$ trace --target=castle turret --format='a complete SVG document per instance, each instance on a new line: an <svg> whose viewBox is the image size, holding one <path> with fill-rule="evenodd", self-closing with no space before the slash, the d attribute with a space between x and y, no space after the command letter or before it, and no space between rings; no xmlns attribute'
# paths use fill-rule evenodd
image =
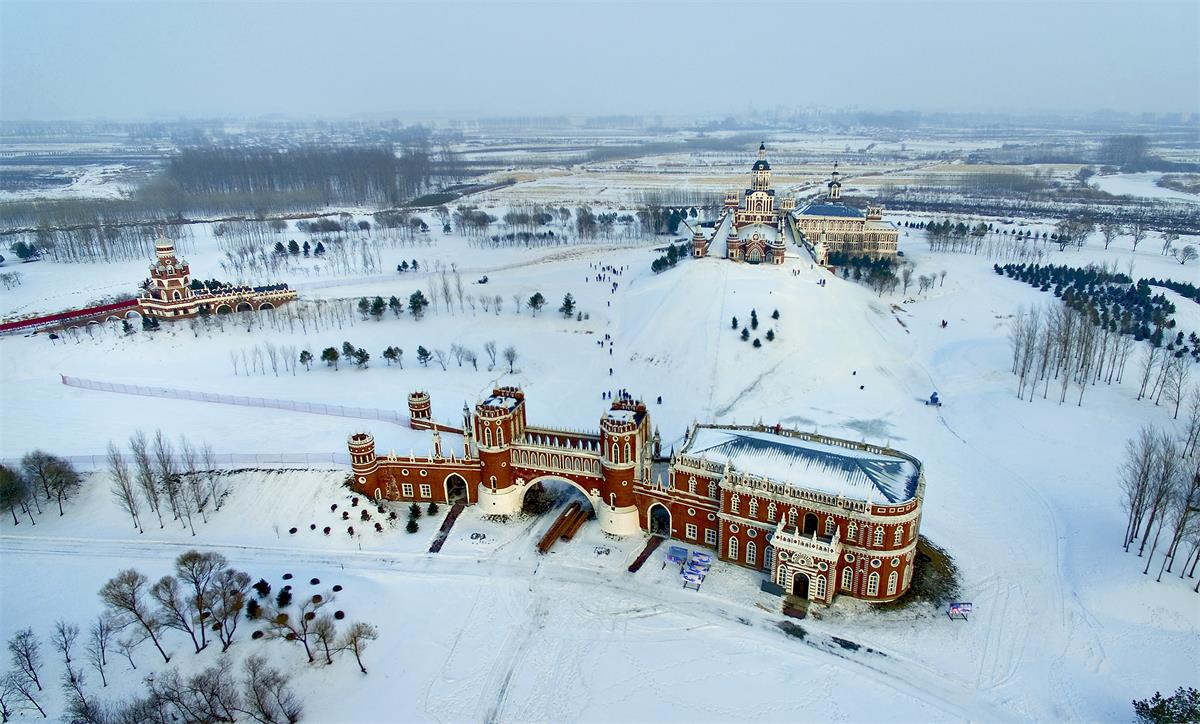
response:
<svg viewBox="0 0 1200 724"><path fill-rule="evenodd" d="M708 241L701 226L697 223L692 239L692 255L696 258L700 258L706 256Z"/></svg>
<svg viewBox="0 0 1200 724"><path fill-rule="evenodd" d="M604 483L601 493L601 509L596 511L603 531L616 535L626 535L640 530L639 516L635 502L634 489L635 481L641 479L643 470L649 470L649 461L645 459L649 415L645 404L633 399L616 400L600 421L601 467Z"/></svg>
<svg viewBox="0 0 1200 724"><path fill-rule="evenodd" d="M765 142L760 144L758 152L758 160L752 165L752 181L751 188L755 191L765 191L770 188L771 174L771 168L766 158Z"/></svg>
<svg viewBox="0 0 1200 724"><path fill-rule="evenodd" d="M524 433L525 421L524 394L518 387L497 387L489 397L477 404L472 419L472 435L480 461L481 471L479 501L488 514L511 515L519 512L521 505L521 490L515 483L510 462L510 446Z"/></svg>
<svg viewBox="0 0 1200 724"><path fill-rule="evenodd" d="M732 211L736 211L740 204L740 199L737 191L733 190L726 193L724 204L725 209Z"/></svg>
<svg viewBox="0 0 1200 724"><path fill-rule="evenodd" d="M186 262L177 258L173 244L168 238L160 236L155 246L156 260L149 268L150 274L149 291L152 297L162 302L177 302L190 300L193 296L190 277L190 268Z"/></svg>
<svg viewBox="0 0 1200 724"><path fill-rule="evenodd" d="M431 401L429 394L423 391L415 391L408 394L408 405L410 413L410 427L414 429L427 429L432 426Z"/></svg>
<svg viewBox="0 0 1200 724"><path fill-rule="evenodd" d="M351 458L351 467L355 482L362 490L371 493L375 482L376 473L379 468L378 460L376 454L374 437L368 433L361 432L350 435L348 439L348 445Z"/></svg>

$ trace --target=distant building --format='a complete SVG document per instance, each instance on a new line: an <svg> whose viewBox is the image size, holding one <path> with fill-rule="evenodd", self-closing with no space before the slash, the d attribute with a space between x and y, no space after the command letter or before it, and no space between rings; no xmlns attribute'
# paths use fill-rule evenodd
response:
<svg viewBox="0 0 1200 724"><path fill-rule="evenodd" d="M897 250L898 229L882 220L882 208L872 204L865 213L842 203L840 175L835 164L825 199L797 209L794 198L786 197L776 203L776 194L771 185L771 167L766 158L765 144L760 144L758 158L751 168L751 184L742 198L736 191L729 192L711 235L698 225L693 231L692 253L694 257L718 256L737 262L782 264L789 244L806 246L819 263L825 264L831 252L894 258Z"/></svg>
<svg viewBox="0 0 1200 724"><path fill-rule="evenodd" d="M144 284L138 298L139 312L144 316L167 320L191 317L200 314L222 314L234 312L270 309L297 299L297 293L284 284L251 287L243 286L223 286L213 289L192 280L188 263L177 257L172 242L161 236L155 246L156 260L150 267L150 277Z"/></svg>
<svg viewBox="0 0 1200 724"><path fill-rule="evenodd" d="M433 422L429 395L421 391L409 394L410 426L433 431L433 451L425 455L377 455L373 436L362 432L349 436L354 490L374 499L480 505L486 514L507 516L521 512L525 495L548 478L567 482L584 495L604 532L621 536L646 532L715 550L723 560L763 572L763 589L828 605L839 594L870 601L894 600L910 588L924 492L923 466L916 458L892 449L774 427L693 425L682 451L665 461L660 455L660 442L644 403L628 398L616 400L602 416L597 432L569 431L527 424L524 392L514 387L499 387L472 410L464 405L462 429ZM461 451L442 445L442 432L462 434Z"/></svg>

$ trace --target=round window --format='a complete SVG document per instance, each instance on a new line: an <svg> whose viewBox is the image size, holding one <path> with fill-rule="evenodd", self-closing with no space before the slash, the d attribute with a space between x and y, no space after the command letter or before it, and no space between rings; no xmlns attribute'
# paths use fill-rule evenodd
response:
<svg viewBox="0 0 1200 724"><path fill-rule="evenodd" d="M853 554L846 553L845 558L846 562L850 562L850 563L854 562L855 558Z"/></svg>
<svg viewBox="0 0 1200 724"><path fill-rule="evenodd" d="M870 564L872 568L879 568L882 562L878 559L873 559Z"/></svg>
<svg viewBox="0 0 1200 724"><path fill-rule="evenodd" d="M828 567L827 563L823 562L819 562L817 566L818 570L823 571L827 571Z"/></svg>
<svg viewBox="0 0 1200 724"><path fill-rule="evenodd" d="M404 476L408 476L411 472L407 469L402 469L401 473L403 477Z"/></svg>
<svg viewBox="0 0 1200 724"><path fill-rule="evenodd" d="M892 558L889 564L893 567L897 567L899 564L899 559L897 558Z"/></svg>
<svg viewBox="0 0 1200 724"><path fill-rule="evenodd" d="M709 521L713 521L716 520L716 515L711 513L710 512L707 516Z"/></svg>
<svg viewBox="0 0 1200 724"><path fill-rule="evenodd" d="M696 513L694 508L688 508L687 512L689 516L694 516Z"/></svg>
<svg viewBox="0 0 1200 724"><path fill-rule="evenodd" d="M739 526L735 524L731 524L730 527L730 532L735 533L739 532L740 529Z"/></svg>
<svg viewBox="0 0 1200 724"><path fill-rule="evenodd" d="M419 473L421 477L426 477L428 474L427 470L422 469Z"/></svg>
<svg viewBox="0 0 1200 724"><path fill-rule="evenodd" d="M366 480L366 478L361 476L359 477L358 478L358 482L361 484L365 484Z"/></svg>

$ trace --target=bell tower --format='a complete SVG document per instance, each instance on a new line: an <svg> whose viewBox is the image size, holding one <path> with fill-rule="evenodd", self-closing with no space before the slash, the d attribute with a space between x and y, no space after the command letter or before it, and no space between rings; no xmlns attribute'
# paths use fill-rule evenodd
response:
<svg viewBox="0 0 1200 724"><path fill-rule="evenodd" d="M190 269L186 261L178 259L172 242L164 236L160 236L155 245L156 262L150 266L150 291L154 298L166 302L185 302L191 299L193 294L190 284Z"/></svg>
<svg viewBox="0 0 1200 724"><path fill-rule="evenodd" d="M840 201L841 197L841 186L840 175L837 169L838 165L836 161L831 174L831 179L828 185L828 197L830 201Z"/></svg>

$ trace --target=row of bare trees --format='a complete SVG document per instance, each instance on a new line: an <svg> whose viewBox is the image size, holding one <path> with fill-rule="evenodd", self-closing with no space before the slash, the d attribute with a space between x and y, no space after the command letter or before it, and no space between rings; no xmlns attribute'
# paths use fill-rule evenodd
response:
<svg viewBox="0 0 1200 724"><path fill-rule="evenodd" d="M1049 388L1055 385L1059 404L1064 403L1073 386L1077 391L1076 405L1081 405L1086 389L1103 381L1107 385L1122 383L1128 362L1137 343L1131 335L1121 334L1111 325L1103 325L1091 312L1066 305L1053 304L1043 307L1021 308L1012 319L1008 335L1012 356L1011 371L1018 379L1018 398L1032 401L1040 390L1042 399L1048 399ZM1138 399L1152 399L1157 406L1165 399L1176 419L1184 401L1189 398L1189 384L1193 363L1186 354L1146 344L1137 380L1139 387ZM1200 399L1200 388L1191 392L1191 397Z"/></svg>
<svg viewBox="0 0 1200 724"><path fill-rule="evenodd" d="M178 447L158 429L152 439L139 429L130 438L128 455L110 440L107 451L108 471L111 483L110 492L123 510L128 514L139 533L144 532L143 514L151 514L159 521L160 529L165 528L165 512L195 535L195 517L207 523L209 511L219 511L229 491L227 477L217 470L213 450L207 442L197 446L181 435Z"/></svg>
<svg viewBox="0 0 1200 724"><path fill-rule="evenodd" d="M1142 574L1149 574L1156 552L1161 551L1162 556L1156 582L1179 564L1179 578L1194 577L1200 558L1200 455L1195 454L1195 430L1190 431L1194 437L1181 443L1172 433L1147 426L1126 443L1125 457L1120 470L1121 502L1127 518L1122 544L1126 553L1136 547L1138 556L1147 558ZM1200 580L1193 590L1200 593Z"/></svg>
<svg viewBox="0 0 1200 724"><path fill-rule="evenodd" d="M66 514L63 505L81 489L83 478L67 460L38 450L23 455L18 466L12 467L0 464L0 507L7 508L13 519L14 525L20 525L18 511L26 515L32 525L36 525L34 509L40 516L43 512L43 501L48 508L52 502L56 502L60 516Z"/></svg>

